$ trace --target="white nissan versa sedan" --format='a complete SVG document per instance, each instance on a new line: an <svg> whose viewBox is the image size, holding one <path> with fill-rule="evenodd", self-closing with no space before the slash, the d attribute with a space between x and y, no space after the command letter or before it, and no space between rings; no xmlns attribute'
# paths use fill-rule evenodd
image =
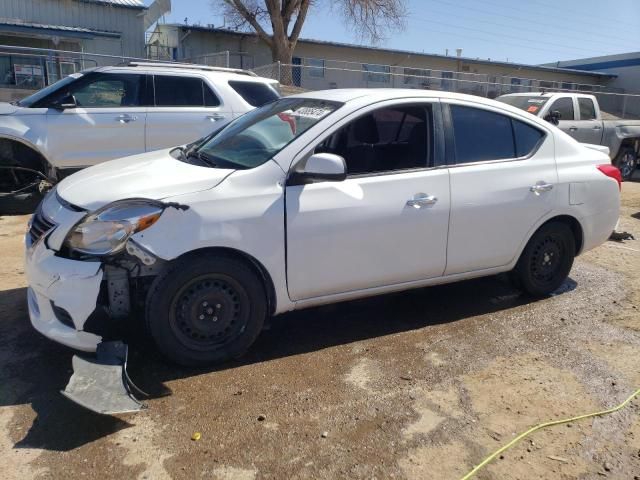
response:
<svg viewBox="0 0 640 480"><path fill-rule="evenodd" d="M102 342L114 339L113 326L136 313L143 317L156 346L166 357L182 365L207 365L241 355L256 339L268 315L356 298L512 271L522 289L534 296L548 295L561 285L571 270L574 257L605 242L618 220L620 176L600 147L581 145L551 124L510 106L474 96L429 91L372 89L313 92L280 99L243 115L216 134L192 146L155 151L94 166L66 178L46 197L33 217L26 237L29 315L36 330L55 341L91 353Z"/></svg>

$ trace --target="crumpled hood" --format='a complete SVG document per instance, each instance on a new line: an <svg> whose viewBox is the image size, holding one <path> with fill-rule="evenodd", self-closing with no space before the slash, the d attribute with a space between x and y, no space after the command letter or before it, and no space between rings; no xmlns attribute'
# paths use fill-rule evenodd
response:
<svg viewBox="0 0 640 480"><path fill-rule="evenodd" d="M175 159L169 153L171 148L118 159L84 169L64 179L57 187L58 195L64 200L76 206L92 211L114 201L130 198L146 198L160 200L167 197L212 189L235 170L196 166Z"/></svg>
<svg viewBox="0 0 640 480"><path fill-rule="evenodd" d="M15 113L18 109L22 108L15 105L9 104L11 103L0 102L0 115L9 115Z"/></svg>

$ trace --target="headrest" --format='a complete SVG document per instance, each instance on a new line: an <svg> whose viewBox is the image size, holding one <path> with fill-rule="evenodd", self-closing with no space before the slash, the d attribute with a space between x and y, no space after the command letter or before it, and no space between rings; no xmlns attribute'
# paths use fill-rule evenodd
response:
<svg viewBox="0 0 640 480"><path fill-rule="evenodd" d="M353 125L353 135L356 141L369 144L375 144L379 142L379 136L376 122L372 115L367 115L356 120Z"/></svg>

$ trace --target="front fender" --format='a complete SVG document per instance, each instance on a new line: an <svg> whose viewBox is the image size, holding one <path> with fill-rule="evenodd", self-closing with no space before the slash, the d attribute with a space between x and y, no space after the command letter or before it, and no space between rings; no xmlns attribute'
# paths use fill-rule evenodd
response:
<svg viewBox="0 0 640 480"><path fill-rule="evenodd" d="M192 251L216 247L229 248L243 253L254 259L262 265L272 280L276 296L277 313L293 308L288 295L286 285L284 199L284 171L274 162L270 162L251 170L237 171L228 176L221 184L209 190L162 199L188 206L186 210L168 207L153 226L133 236L133 240L159 258L170 261Z"/></svg>

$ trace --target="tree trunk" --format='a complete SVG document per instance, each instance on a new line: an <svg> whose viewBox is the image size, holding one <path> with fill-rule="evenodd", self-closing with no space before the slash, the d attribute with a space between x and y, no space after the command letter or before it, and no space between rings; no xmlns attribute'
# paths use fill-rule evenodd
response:
<svg viewBox="0 0 640 480"><path fill-rule="evenodd" d="M289 44L288 38L281 39L274 36L272 42L271 50L274 63L279 62L281 63L278 81L284 85L293 85L294 83L292 64L293 50Z"/></svg>

